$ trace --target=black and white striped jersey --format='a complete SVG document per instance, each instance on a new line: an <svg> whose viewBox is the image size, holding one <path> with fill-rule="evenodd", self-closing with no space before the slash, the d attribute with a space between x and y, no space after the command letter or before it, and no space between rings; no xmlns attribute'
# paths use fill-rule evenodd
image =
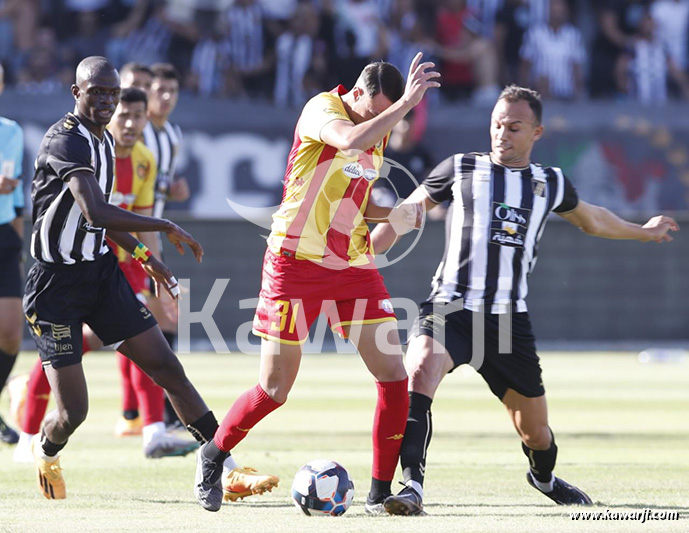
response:
<svg viewBox="0 0 689 533"><path fill-rule="evenodd" d="M513 169L494 163L488 153L468 153L451 156L439 164L423 182L426 192L432 201L438 203L451 200L446 223L446 243L443 257L432 282L431 300L446 303L462 298L464 308L474 311L482 310L494 314L526 311L527 280L536 263L538 247L550 211L561 213L574 209L578 203L578 197L574 187L559 168L544 167L533 163L523 169Z"/></svg>
<svg viewBox="0 0 689 533"><path fill-rule="evenodd" d="M114 182L114 140L107 130L101 140L91 133L73 113L68 113L48 130L40 146L36 161L31 193L33 204L33 227L31 241L31 253L34 258L45 263L73 264L94 260L110 250L104 241L105 229L91 226L87 221L69 189L67 182L74 172L85 171L93 173L107 201L109 201Z"/></svg>
<svg viewBox="0 0 689 533"><path fill-rule="evenodd" d="M157 175L155 189L155 202L153 215L158 218L162 217L169 187L173 179L182 139L181 129L167 121L160 130L149 120L143 132L144 143L154 155L157 166Z"/></svg>
<svg viewBox="0 0 689 533"><path fill-rule="evenodd" d="M531 76L533 80L541 78L547 79L551 95L560 98L571 98L575 96L575 85L574 66L582 67L586 60L586 51L584 41L580 31L571 24L566 24L555 30L549 24L533 25L525 35L520 54L521 58L531 62Z"/></svg>

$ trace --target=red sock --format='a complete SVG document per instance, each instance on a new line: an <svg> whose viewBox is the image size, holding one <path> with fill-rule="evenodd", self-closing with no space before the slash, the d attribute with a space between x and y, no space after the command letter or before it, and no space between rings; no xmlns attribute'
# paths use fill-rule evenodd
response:
<svg viewBox="0 0 689 533"><path fill-rule="evenodd" d="M407 420L409 405L409 398L407 389L408 379L394 382L376 382L378 395L373 426L373 460L372 477L384 481L389 481L393 479L398 460Z"/></svg>
<svg viewBox="0 0 689 533"><path fill-rule="evenodd" d="M142 370L136 365L132 363L131 376L134 390L143 414L143 425L149 425L155 422L162 422L164 419L163 415L164 409L164 390L159 386Z"/></svg>
<svg viewBox="0 0 689 533"><path fill-rule="evenodd" d="M217 447L222 451L228 452L234 448L260 420L283 404L273 401L258 383L254 388L243 393L235 402L227 413L215 434L214 441Z"/></svg>
<svg viewBox="0 0 689 533"><path fill-rule="evenodd" d="M38 434L47 409L51 388L42 366L40 357L32 369L27 386L27 394L24 414L24 418L21 425L23 432L31 434Z"/></svg>
<svg viewBox="0 0 689 533"><path fill-rule="evenodd" d="M122 411L138 411L138 402L133 383L132 370L135 365L126 357L117 351L117 354L120 371L122 378Z"/></svg>

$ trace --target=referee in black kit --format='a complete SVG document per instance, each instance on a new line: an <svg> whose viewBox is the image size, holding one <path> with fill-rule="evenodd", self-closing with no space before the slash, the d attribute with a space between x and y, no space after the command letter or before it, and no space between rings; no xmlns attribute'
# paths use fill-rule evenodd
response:
<svg viewBox="0 0 689 533"><path fill-rule="evenodd" d="M76 104L74 113L68 113L48 130L39 149L32 186L33 222L31 252L36 261L28 276L23 308L57 403L57 409L48 414L38 441L32 442L41 492L48 499L65 499L66 491L57 456L68 438L85 419L88 408L87 389L82 364L82 324L86 322L106 345L120 343L118 350L131 359L165 389L184 423L199 441L211 439L217 427L217 421L187 377L179 361L168 345L151 313L137 299L118 266L116 258L105 242L105 234L139 261L156 283L156 289L165 288L174 298L179 292L177 282L168 268L152 256L149 250L128 232L163 232L183 255L185 242L200 262L203 254L202 247L192 236L170 221L133 214L108 203L113 186L115 157L113 138L106 128L119 101L120 83L118 72L106 58L93 56L85 59L78 66L72 92Z"/></svg>
<svg viewBox="0 0 689 533"><path fill-rule="evenodd" d="M606 238L661 242L673 240L668 232L680 229L672 218L657 215L642 226L622 220L608 210L579 200L575 189L559 168L541 166L530 161L533 145L543 134L541 97L536 91L511 85L502 92L492 112L490 132L492 152L457 154L442 161L406 201L430 208L449 199L445 253L434 278L430 298L421 305L420 316L406 355L411 403L401 454L405 489L383 502L388 513L402 515L421 515L426 456L432 433L431 403L440 381L461 364L471 364L482 376L495 396L503 402L521 439L523 452L529 459L528 483L557 503L591 505L591 500L584 492L553 475L558 450L548 422L546 400L538 356L525 301L528 277L535 266L538 244L549 214L553 211L588 234ZM389 224L378 224L372 233L374 249L382 252L392 245L397 237Z"/></svg>

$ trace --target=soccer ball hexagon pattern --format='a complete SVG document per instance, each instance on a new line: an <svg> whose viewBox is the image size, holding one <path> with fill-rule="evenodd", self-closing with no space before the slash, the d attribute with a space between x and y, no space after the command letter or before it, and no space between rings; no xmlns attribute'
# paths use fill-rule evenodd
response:
<svg viewBox="0 0 689 533"><path fill-rule="evenodd" d="M340 516L348 509L352 502L354 493L354 486L346 469L336 462L329 460L313 460L302 466L296 474L293 482L291 491L293 500L296 506L309 516L320 515Z"/></svg>

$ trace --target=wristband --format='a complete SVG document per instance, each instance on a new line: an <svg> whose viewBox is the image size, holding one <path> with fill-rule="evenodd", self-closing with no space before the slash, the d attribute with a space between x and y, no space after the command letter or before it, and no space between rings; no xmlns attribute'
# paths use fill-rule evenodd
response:
<svg viewBox="0 0 689 533"><path fill-rule="evenodd" d="M178 282L174 276L173 276L168 280L169 282L168 287L174 298L178 297L180 293L180 290Z"/></svg>
<svg viewBox="0 0 689 533"><path fill-rule="evenodd" d="M142 243L138 243L137 247L134 250L131 254L133 258L141 263L147 262L152 255L151 251Z"/></svg>

